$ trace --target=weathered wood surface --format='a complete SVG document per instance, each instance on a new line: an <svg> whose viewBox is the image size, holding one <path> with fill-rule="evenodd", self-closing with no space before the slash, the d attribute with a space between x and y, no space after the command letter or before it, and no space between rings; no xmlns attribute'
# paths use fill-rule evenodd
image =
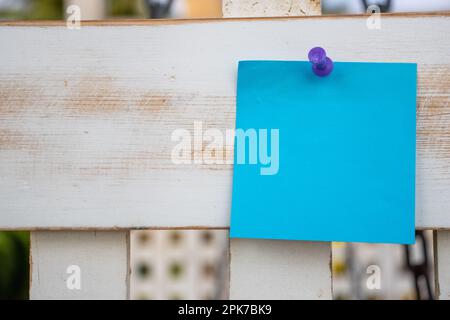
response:
<svg viewBox="0 0 450 320"><path fill-rule="evenodd" d="M450 300L450 231L437 231L435 234L435 280L436 298L442 300Z"/></svg>
<svg viewBox="0 0 450 320"><path fill-rule="evenodd" d="M331 252L331 243L322 243L252 239L230 239L230 299L331 299L332 295ZM223 2L223 17L230 17L246 15L250 11L254 10L255 2L251 0L227 0ZM284 8L287 1L281 0L264 2L267 7L261 15L268 16L291 14L292 8ZM303 13L310 15L318 13L310 8ZM303 6L307 3L318 3L318 1L299 1ZM229 10L226 5L231 5L234 10ZM256 3L260 4L264 1Z"/></svg>
<svg viewBox="0 0 450 320"><path fill-rule="evenodd" d="M323 242L286 241L245 239L231 239L230 262L230 299L332 299L331 259L331 244Z"/></svg>
<svg viewBox="0 0 450 320"><path fill-rule="evenodd" d="M256 17L293 16L316 15L321 15L321 7L320 0L223 0L222 7L223 16L227 18L230 17Z"/></svg>
<svg viewBox="0 0 450 320"><path fill-rule="evenodd" d="M97 232L91 231L87 232L79 231L53 231L49 232L43 231L31 232L31 274L30 299L113 299L127 299L129 295L129 232L123 231L105 231Z"/></svg>
<svg viewBox="0 0 450 320"><path fill-rule="evenodd" d="M82 25L82 30L70 30L60 23L0 22L0 211L0 229L14 229L105 228L228 227L231 201L232 165L216 164L175 165L170 159L171 151L176 142L170 140L174 129L185 128L192 132L194 121L203 121L203 128L234 128L236 73L238 60L250 59L305 60L308 50L315 45L322 45L336 61L418 62L417 155L416 223L419 228L450 228L450 216L446 210L450 205L450 36L450 16L443 14L383 16L382 30L367 30L365 16L261 19L241 19L147 22L95 22ZM382 94L383 86L381 82L373 95Z"/></svg>

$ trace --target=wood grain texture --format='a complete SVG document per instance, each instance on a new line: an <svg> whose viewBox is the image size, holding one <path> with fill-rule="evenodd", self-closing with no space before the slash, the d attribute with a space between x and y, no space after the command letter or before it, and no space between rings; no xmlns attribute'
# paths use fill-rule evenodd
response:
<svg viewBox="0 0 450 320"><path fill-rule="evenodd" d="M331 243L319 243L252 239L230 239L230 299L332 299L331 249ZM240 11L235 12L224 9L224 17L231 17L235 14L239 15L253 9L254 2L247 0L227 1L222 4L240 5ZM285 13L290 14L291 8L280 12L279 8L286 2L283 0L271 1L271 6L276 6L277 10L273 9L262 13L266 15L277 15ZM306 10L305 14L315 14L316 12ZM300 1L303 5L310 1Z"/></svg>
<svg viewBox="0 0 450 320"><path fill-rule="evenodd" d="M321 15L321 5L320 0L240 0L222 0L222 10L224 17L246 17L293 16L316 15Z"/></svg>
<svg viewBox="0 0 450 320"><path fill-rule="evenodd" d="M129 232L82 232L78 231L50 232L31 232L31 276L30 299L61 299L65 300L80 299L104 299L109 300L128 299L129 275ZM72 273L68 273L68 267L76 265L80 268L81 289L68 289L66 282L68 278Z"/></svg>
<svg viewBox="0 0 450 320"><path fill-rule="evenodd" d="M450 231L437 231L435 234L435 281L436 295L437 299L444 300L450 300Z"/></svg>
<svg viewBox="0 0 450 320"><path fill-rule="evenodd" d="M381 30L367 30L364 16L347 18L309 18L208 20L170 24L82 26L82 30L70 30L62 26L0 26L0 211L0 229L119 228L228 227L231 201L232 165L214 164L175 165L170 159L171 151L175 143L170 140L174 129L185 128L192 132L194 121L202 121L204 128L234 129L236 72L238 60L256 59L304 60L310 47L321 44L336 61L418 62L416 225L420 228L450 228L450 216L446 211L450 204L450 55L450 15L439 15L385 16ZM381 83L379 88L374 88L374 95L383 93Z"/></svg>
<svg viewBox="0 0 450 320"><path fill-rule="evenodd" d="M269 240L241 239L231 239L230 253L231 257L230 266L230 299L332 299L332 284L330 264L331 260L331 243L321 242L285 241Z"/></svg>

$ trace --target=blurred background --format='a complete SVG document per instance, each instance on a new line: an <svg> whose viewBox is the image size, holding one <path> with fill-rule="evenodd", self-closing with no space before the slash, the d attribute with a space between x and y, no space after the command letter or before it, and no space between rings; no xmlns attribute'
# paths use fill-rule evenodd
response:
<svg viewBox="0 0 450 320"><path fill-rule="evenodd" d="M162 230L158 231L136 230L131 233L131 299L225 299L228 295L228 232L224 230ZM433 267L433 233L429 231L417 232L417 242L414 246L366 244L362 243L333 243L332 264L334 299L432 299L434 290ZM0 0L0 20L57 19L64 19L67 6L74 4L81 6L81 20L114 19L205 18L221 18L221 0ZM29 234L25 232L0 232L0 299L28 299L29 273ZM369 5L378 4L382 12L450 11L450 0L402 0L380 1L356 0L322 0L322 14L335 14L364 13ZM379 272L380 276L379 289L376 281L370 281Z"/></svg>
<svg viewBox="0 0 450 320"><path fill-rule="evenodd" d="M64 19L66 7L72 4L80 5L82 13L81 20L87 20L123 18L131 19L138 18L208 18L221 17L222 13L221 6L221 0L0 0L0 19ZM436 11L450 10L450 1L446 0L377 0L321 0L323 14L338 14L361 13L366 12L366 8L372 4L378 4L382 12L403 12Z"/></svg>

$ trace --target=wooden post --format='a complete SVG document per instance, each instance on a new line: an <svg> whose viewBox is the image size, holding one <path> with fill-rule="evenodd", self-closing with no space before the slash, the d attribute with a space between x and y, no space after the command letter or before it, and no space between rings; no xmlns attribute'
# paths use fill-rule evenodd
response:
<svg viewBox="0 0 450 320"><path fill-rule="evenodd" d="M78 232L62 231L58 232L42 231L33 231L30 235L30 262L30 299L126 299L128 295L128 278L129 232ZM82 0L64 0L64 9L71 5L76 5L80 7L82 20L98 20L105 18L105 1L101 0L94 1ZM75 269L71 270L69 266L79 266L81 275L81 289L69 289L66 282L71 273L77 273Z"/></svg>
<svg viewBox="0 0 450 320"><path fill-rule="evenodd" d="M314 243L310 242L242 239L230 239L230 299L328 299L332 298L331 260L331 243ZM254 1L250 0L223 0L223 17L284 16L307 15L317 15L321 13L319 0L303 0L299 1L273 0Z"/></svg>
<svg viewBox="0 0 450 320"><path fill-rule="evenodd" d="M292 16L315 15L321 15L321 5L320 0L223 0L222 12L224 17L249 17Z"/></svg>
<svg viewBox="0 0 450 320"><path fill-rule="evenodd" d="M438 231L434 232L434 242L435 264L435 290L437 299L446 300L450 300L450 231L446 230L447 231Z"/></svg>
<svg viewBox="0 0 450 320"><path fill-rule="evenodd" d="M81 20L95 20L104 19L106 15L106 0L94 0L96 1L88 0L64 0L64 7L66 8L71 5L76 5L80 7Z"/></svg>
<svg viewBox="0 0 450 320"><path fill-rule="evenodd" d="M331 260L331 244L326 242L315 242L264 240L242 239L231 239L230 254L231 258L230 271L230 299L332 299L332 283L330 266Z"/></svg>
<svg viewBox="0 0 450 320"><path fill-rule="evenodd" d="M129 232L103 231L98 232L92 231L43 231L31 233L31 247L30 262L31 266L30 289L30 299L127 299L129 295Z"/></svg>

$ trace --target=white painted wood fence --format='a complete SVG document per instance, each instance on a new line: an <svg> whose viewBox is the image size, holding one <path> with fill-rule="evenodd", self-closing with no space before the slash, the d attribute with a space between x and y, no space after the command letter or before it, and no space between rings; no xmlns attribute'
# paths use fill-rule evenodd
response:
<svg viewBox="0 0 450 320"><path fill-rule="evenodd" d="M228 228L231 202L232 165L174 165L171 160L171 131L180 128L192 130L194 121L202 121L204 126L225 129L234 127L236 73L237 61L247 59L303 60L312 46L322 45L336 61L396 61L418 62L416 228L437 230L435 251L438 297L450 299L450 232L450 149L450 14L397 14L383 16L381 30L367 30L365 16L265 18L212 20L85 22L80 30L68 30L62 22L0 22L0 230L31 230L31 299L67 298L124 299L129 298L129 230L135 228ZM238 239L230 242L231 257L230 298L287 298L332 299L331 248L329 243L318 243ZM224 17L320 14L320 1L271 1L225 0L223 6ZM82 290L68 290L66 286L67 268L78 264L82 272Z"/></svg>

